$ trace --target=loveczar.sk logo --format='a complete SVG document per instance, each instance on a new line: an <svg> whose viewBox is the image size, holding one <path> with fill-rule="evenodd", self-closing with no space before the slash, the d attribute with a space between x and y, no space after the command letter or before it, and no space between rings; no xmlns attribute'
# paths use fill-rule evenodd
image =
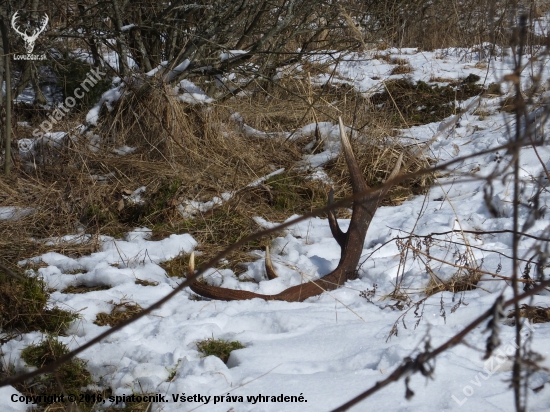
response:
<svg viewBox="0 0 550 412"><path fill-rule="evenodd" d="M14 31L21 36L25 44L25 48L28 54L19 55L15 54L14 57L15 60L45 60L46 56L45 54L40 55L32 54L34 49L35 43L39 35L45 30L49 20L48 14L44 14L44 17L40 20L39 27L35 28L32 32L32 34L28 34L26 28L25 30L21 30L18 23L19 15L19 11L16 11L12 17L11 21L11 25Z"/></svg>

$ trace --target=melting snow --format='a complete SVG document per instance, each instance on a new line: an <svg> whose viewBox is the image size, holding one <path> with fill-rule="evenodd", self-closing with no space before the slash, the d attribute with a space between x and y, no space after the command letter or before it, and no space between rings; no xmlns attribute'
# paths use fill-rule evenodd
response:
<svg viewBox="0 0 550 412"><path fill-rule="evenodd" d="M149 393L167 394L167 403L153 405L155 411L190 411L203 405L197 402L173 403L171 394L244 396L245 402L210 403L202 409L210 411L325 411L338 406L385 378L429 336L432 347L442 343L491 306L504 283L484 274L476 289L457 296L447 292L439 293L406 314L382 298L392 292L397 278L414 299L432 279L421 259L401 261L401 248L394 238L412 233L432 236L431 257L452 262L462 249L451 243L469 241L474 262L490 273L510 274L511 235L505 232L476 236L451 232L457 229L503 231L512 229L510 182L495 179L489 199L495 210L488 210L483 181L461 180L460 173L474 171L480 178L494 172L502 176L511 157L504 152L480 155L454 164L451 176L440 177L426 197L419 196L394 207L379 208L367 234L357 280L350 281L342 288L301 303L269 302L258 299L240 302L196 301L188 289L160 308L81 354L93 376L113 388L114 394ZM136 229L123 240L102 237L100 252L74 259L52 252L36 258L48 265L38 270L53 291L50 302L78 312L83 317L72 325L68 336L59 338L73 349L107 329L93 323L98 312L109 312L113 302L125 300L147 307L173 290L180 280L168 277L159 264L182 253L189 254L198 244L188 233L157 241L148 240L148 229ZM409 401L404 399L405 390L402 381L380 391L351 410L424 411L459 410L461 404L472 410L512 410L513 395L508 382L511 376L510 365L499 353L490 374L481 356L487 336L482 325L467 337L468 344L451 349L437 359L433 381L414 374L409 385L416 395ZM268 282L263 272L263 252L255 252L258 257L239 278L253 278L259 283L241 282L230 269L210 269L205 275L212 284L270 294L328 273L338 265L340 251L325 219L313 218L294 225L272 243L272 257L280 278ZM435 123L404 130L401 138L411 142L430 142L429 154L442 162L507 143L506 127L513 127L513 116L497 112L498 99L489 99L480 102L487 115L481 120L470 106L450 128L441 128ZM503 56L484 68L475 54L462 50L418 52L414 49L389 50L391 57L408 58L414 79L428 81L435 78L456 79L472 73L498 80L511 70L511 57ZM338 74L363 92L371 92L389 78L393 66L386 61L363 55L342 62ZM522 202L527 204L545 167L549 169L550 147L538 146L543 165L531 147L521 150ZM232 352L227 366L215 357L201 358L195 342L212 337L240 341L246 348ZM306 155L305 162L317 167L339 151L336 125L322 124L320 129L326 150L319 155ZM550 403L549 373L541 372L532 377L531 388L544 386L539 392L529 392L530 410L548 410ZM26 367L19 357L21 349L41 339L41 334L35 331L1 345L5 359L14 360L17 371ZM523 339L532 334L532 349L548 357L550 345L550 324L542 324L524 328ZM259 395L303 395L308 403L261 403L254 405L245 398ZM545 216L526 225L526 232L533 236L546 236L550 218ZM60 292L69 285L107 286L111 289L83 294L64 294ZM501 325L502 355L508 351L514 339L514 327ZM519 245L519 255L528 259L535 240L524 236ZM232 194L224 194L208 203L184 205L206 211ZM457 270L449 265L437 265L439 279L450 279ZM531 304L550 305L548 294L537 295ZM550 195L546 191L540 194L539 207L549 205ZM376 297L370 301L359 293L376 288ZM520 224L525 224L529 209L520 206ZM157 282L157 287L135 284L137 279ZM339 219L344 231L350 223L348 219ZM399 333L388 339L395 324ZM198 93L185 83L186 93ZM256 218L264 227L274 224ZM311 125L300 132L313 134ZM13 213L13 207L0 213ZM503 294L512 296L508 287ZM550 367L548 359L541 366Z"/></svg>

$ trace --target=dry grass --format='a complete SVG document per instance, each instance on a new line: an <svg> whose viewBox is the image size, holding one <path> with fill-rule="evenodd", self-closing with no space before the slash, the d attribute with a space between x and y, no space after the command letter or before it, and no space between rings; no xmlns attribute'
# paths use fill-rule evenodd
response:
<svg viewBox="0 0 550 412"><path fill-rule="evenodd" d="M109 314L102 312L97 314L96 319L93 323L102 326L106 326L104 325L114 326L120 322L129 319L138 313L142 311L143 308L139 305L134 303L129 302L125 302L115 303L112 301L108 303L113 304L113 309Z"/></svg>
<svg viewBox="0 0 550 412"><path fill-rule="evenodd" d="M440 279L433 273L430 274L431 278L424 291L427 297L444 291L456 293L472 290L476 289L478 283L482 275L479 271L473 270L460 270L448 280L444 281Z"/></svg>
<svg viewBox="0 0 550 412"><path fill-rule="evenodd" d="M260 216L272 221L282 221L295 213L303 213L325 204L329 187L324 183L307 179L308 173L294 167L304 154L303 147L312 140L305 137L292 142L282 138L262 139L245 137L237 123L229 120L232 113L240 112L246 124L263 131L291 131L313 122L330 121L334 123L340 114L346 123L355 125L354 148L369 184L376 186L383 181L402 150L405 156L405 173L427 165L424 160L416 159L416 148L409 149L392 144L393 126L384 117L374 114L369 101L346 85L311 86L306 73L301 77L286 76L276 84L259 85L253 93L232 98L224 103L202 107L183 104L165 90L147 86L126 95L110 111L103 111L101 121L94 133L101 136L101 145L91 148L82 139L70 138L59 148L48 148L49 156L44 159L39 157L19 163L11 177L0 180L0 206L31 207L34 212L17 220L0 220L0 246L3 260L13 263L52 250L75 258L97 251L99 235L121 237L132 228L145 226L153 229L153 239L160 239L175 233L191 233L200 244L199 264L230 244L261 229L251 217ZM227 192L238 193L230 201L193 219L183 219L176 206L185 200L206 201ZM329 165L328 172L335 185L337 198L350 194L346 164L341 158ZM391 190L389 204L395 204L427 188L430 178L406 183ZM231 254L226 265L238 272L242 271L241 263L250 261L249 251L269 245L270 239L252 243ZM79 230L94 235L82 243L55 242L38 242L32 239L62 236ZM243 189L252 182L278 168L285 168L285 172L254 188ZM143 203L133 203L127 196L144 185ZM136 147L133 153L122 156L112 151L124 145ZM322 72L325 68L313 64L308 70ZM67 119L66 128L72 127L79 119ZM182 268L176 268L174 274L183 272ZM86 290L67 290L72 293Z"/></svg>
<svg viewBox="0 0 550 412"><path fill-rule="evenodd" d="M79 285L75 286L70 286L61 291L61 293L70 294L80 294L87 293L95 291L107 290L111 288L110 286L94 286Z"/></svg>
<svg viewBox="0 0 550 412"><path fill-rule="evenodd" d="M260 216L272 222L283 221L293 214L308 212L325 204L329 187L326 183L308 179L309 172L296 168L310 139L286 140L282 138L259 139L245 136L239 124L229 119L232 113L239 112L247 125L266 132L280 131L291 132L310 123L328 121L335 123L338 115L355 128L352 138L355 152L369 185L376 186L384 181L400 153L404 154L403 174L429 165L416 147L403 147L394 143L394 126L385 114L372 109L372 103L345 84L312 86L307 73L302 71L301 76L285 76L276 84L258 84L252 93L236 96L222 103L205 106L188 106L165 90L148 85L126 94L108 111L104 109L98 126L93 132L101 137L95 147L90 147L85 139L73 137L57 148L48 147L49 156L32 158L18 164L11 178L0 180L0 206L31 207L34 212L19 219L0 221L0 246L3 260L12 263L50 251L77 257L97 251L101 234L119 238L136 227L151 227L153 241L173 234L189 233L199 242L197 266L244 237L261 230L252 217ZM192 218L183 218L176 207L182 202L191 200L204 202L228 192L237 194L222 205ZM238 274L251 259L249 252L270 245L271 237L245 245L231 254L217 266L230 268ZM428 176L403 183L391 190L384 204L396 204L427 189L433 179ZM352 194L346 164L342 157L327 165L327 173L334 183L336 199ZM63 236L78 231L94 235L81 243L43 242L32 240ZM163 265L171 276L182 276L188 267L184 256ZM246 188L249 184L279 168L286 171L253 188ZM141 203L132 202L128 195L144 185ZM122 156L112 151L125 145L135 147L134 153ZM66 293L86 293L94 288L67 288ZM326 67L312 64L308 74L326 71ZM79 119L71 118L62 127L71 128ZM340 217L346 217L346 210L340 210ZM394 61L398 66L406 61Z"/></svg>
<svg viewBox="0 0 550 412"><path fill-rule="evenodd" d="M392 75L394 75L407 74L413 72L413 68L409 65L399 65L392 69L393 70L389 73Z"/></svg>
<svg viewBox="0 0 550 412"><path fill-rule="evenodd" d="M225 364L229 359L230 353L234 350L243 349L244 347L240 342L236 341L228 341L221 339L208 338L208 339L198 342L197 343L197 347L200 353L201 352L203 357L210 356L215 356L221 359Z"/></svg>
<svg viewBox="0 0 550 412"><path fill-rule="evenodd" d="M440 121L451 115L457 114L458 109L455 103L484 93L486 89L476 83L481 78L471 73L468 77L451 82L443 86L438 84L434 85L419 81L415 83L408 79L401 79L385 82L385 89L381 92L374 94L371 99L372 104L376 105L380 113L384 113L393 125L400 128Z"/></svg>
<svg viewBox="0 0 550 412"><path fill-rule="evenodd" d="M550 322L550 308L546 307L538 306L531 306L526 304L522 304L520 308L520 317L527 318L532 323L543 323ZM513 320L516 312L512 311L506 317Z"/></svg>
<svg viewBox="0 0 550 412"><path fill-rule="evenodd" d="M160 263L160 265L166 272L168 276L181 278L186 276L188 270L189 262L189 258L183 252L181 254L170 260L169 261Z"/></svg>
<svg viewBox="0 0 550 412"><path fill-rule="evenodd" d="M541 23L534 20L540 16L545 7L539 8L535 7L534 2L525 0L504 0L500 1L488 0L466 0L459 2L450 3L446 0L400 2L394 3L390 8L385 2L377 2L375 7L370 6L369 10L372 16L380 21L380 36L383 50L389 45L395 47L417 47L422 50L431 50L450 47L468 47L485 42L490 42L508 46L519 11L529 13L529 24L531 28ZM539 36L531 29L527 41L528 47L545 44L545 40Z"/></svg>
<svg viewBox="0 0 550 412"><path fill-rule="evenodd" d="M143 286L157 286L159 283L155 281L149 281L141 279L137 279L135 282L135 284Z"/></svg>
<svg viewBox="0 0 550 412"><path fill-rule="evenodd" d="M0 269L0 330L5 333L15 332L22 333L38 330L45 332L59 334L63 333L72 321L76 319L77 315L58 307L48 308L49 293L43 280L36 275L22 272L16 268L6 270ZM15 279L12 274L17 275Z"/></svg>

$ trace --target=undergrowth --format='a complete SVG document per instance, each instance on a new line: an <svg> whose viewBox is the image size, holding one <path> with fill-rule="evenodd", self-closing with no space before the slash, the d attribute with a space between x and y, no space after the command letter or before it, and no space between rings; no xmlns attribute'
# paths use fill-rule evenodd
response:
<svg viewBox="0 0 550 412"><path fill-rule="evenodd" d="M115 303L112 301L108 302L113 305L113 308L109 314L103 312L96 314L96 319L93 323L100 326L114 326L120 322L129 319L144 309L138 304L129 302L123 302Z"/></svg>
<svg viewBox="0 0 550 412"><path fill-rule="evenodd" d="M541 306L534 306L526 304L522 304L519 311L520 317L528 319L532 323L543 323L550 322L550 308ZM507 317L513 321L515 316L515 312L511 310Z"/></svg>
<svg viewBox="0 0 550 412"><path fill-rule="evenodd" d="M322 151L322 142L317 135L295 139L276 138L264 139L247 136L241 123L230 120L237 110L246 124L265 132L292 132L308 124L322 122L335 123L339 115L357 130L351 135L354 151L368 184L374 188L383 183L399 156L403 154L403 173L413 172L430 165L419 147L403 147L393 141L395 125L373 112L371 102L347 84L311 85L307 79L288 76L249 95L236 97L229 104L194 107L183 104L152 85L129 91L109 111L103 109L98 127L93 131L97 143L93 148L78 139L68 139L59 147L47 147L43 157L21 158L11 177L0 181L0 205L29 208L29 212L17 219L0 221L0 247L3 259L12 266L24 259L51 251L75 258L98 251L102 235L120 238L135 227L150 227L153 241L175 234L190 233L198 243L196 262L198 266L237 241L262 229L252 216L259 216L271 222L281 222L296 214L302 214L325 205L330 187L334 187L337 200L349 196L351 189L347 166L342 156L324 166L330 181L311 180L311 171L296 166L314 139L318 141L317 150ZM4 277L1 285L3 304L15 309L14 316L4 311L2 319L6 327L21 332L36 330L60 334L75 317L57 308L45 310L48 294L39 278L29 277L23 283ZM250 242L227 256L217 267L230 268L238 275L243 272L253 250L263 249L271 243L273 236ZM429 175L403 182L388 193L383 205L397 204L416 194L425 192L434 178ZM95 324L113 326L143 309L139 306L128 302L113 303L112 313L98 313ZM209 210L190 216L182 214L182 205L189 201L206 202L231 192L231 199ZM186 276L188 258L182 255L162 265L170 276ZM89 288L82 284L65 288L62 293L83 293L107 289L108 285ZM62 236L78 231L94 235L74 242L61 240ZM259 178L281 168L286 170L256 185L248 186ZM59 126L70 129L79 119L68 115ZM17 296L37 295L29 300L18 301L6 291L17 291ZM133 152L120 155L115 150L124 145L134 147ZM347 209L339 209L336 216L348 217ZM28 269L38 270L38 263L28 263ZM397 67L406 67L406 61L395 61ZM145 287L154 283L135 281ZM454 87L466 89L470 83ZM426 100L436 94L426 92ZM320 73L328 67L318 67ZM28 132L21 128L22 137Z"/></svg>
<svg viewBox="0 0 550 412"><path fill-rule="evenodd" d="M405 127L425 124L440 121L451 115L457 114L458 108L455 102L464 100L481 94L487 90L477 83L481 78L471 73L468 77L450 82L446 85L431 84L421 81L415 82L409 79L392 80L385 83L385 89L371 97L371 102L382 111L389 113L389 118L394 127Z"/></svg>
<svg viewBox="0 0 550 412"><path fill-rule="evenodd" d="M87 386L93 382L90 374L86 367L86 362L78 358L73 358L64 363L53 373L48 373L23 383L16 384L15 388L23 394L29 396L35 396L40 395L48 397L59 395L63 393L77 395L85 391ZM30 345L21 352L21 358L30 366L37 368L51 364L63 356L69 353L67 346L61 342L54 336L50 335L46 335L40 343ZM36 405L40 408L65 408L64 403L48 403L43 397L41 401Z"/></svg>
<svg viewBox="0 0 550 412"><path fill-rule="evenodd" d="M15 278L0 268L0 329L5 333L17 332L25 333L37 330L57 334L62 334L73 320L77 318L76 314L58 307L48 308L47 304L50 294L44 282L39 276L15 269L10 271L18 276Z"/></svg>

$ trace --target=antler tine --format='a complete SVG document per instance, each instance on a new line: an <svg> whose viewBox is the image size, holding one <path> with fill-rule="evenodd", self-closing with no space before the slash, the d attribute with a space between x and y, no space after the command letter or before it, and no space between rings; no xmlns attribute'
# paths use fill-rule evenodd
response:
<svg viewBox="0 0 550 412"><path fill-rule="evenodd" d="M333 209L328 210L328 217L329 225L332 234L335 239L341 248L343 248L346 240L346 235L341 229L338 224L336 216ZM332 205L334 202L334 191L332 187L329 192L328 199L328 206Z"/></svg>
<svg viewBox="0 0 550 412"><path fill-rule="evenodd" d="M192 276L194 273L195 269L194 252L193 250L190 255L190 257L188 269L188 276Z"/></svg>
<svg viewBox="0 0 550 412"><path fill-rule="evenodd" d="M193 282L190 288L196 293L208 298L220 300L243 300L257 298L268 300L279 300L291 302L299 302L328 290L332 290L338 288L348 280L356 277L356 267L359 262L368 228L378 206L379 201L387 189L379 193L369 194L359 198L354 197L352 218L347 233L343 233L338 225L334 214L329 212L329 223L333 235L341 247L341 258L336 269L322 278L291 287L276 295L264 295L248 291L228 289L208 285L198 281ZM369 188L362 175L354 155L342 121L339 117L340 133L343 150L351 177L353 192L355 196L365 193ZM402 159L401 155L396 166L390 176L391 180L399 171ZM272 267L268 248L266 254L266 270L269 278L268 266ZM329 194L329 205L333 200L332 190Z"/></svg>
<svg viewBox="0 0 550 412"><path fill-rule="evenodd" d="M348 168L350 174L353 191L355 193L359 193L368 189L368 186L362 175L361 171L352 150L351 144L345 130L345 127L341 118L342 117L338 117L339 123L339 128L343 152L345 157Z"/></svg>
<svg viewBox="0 0 550 412"><path fill-rule="evenodd" d="M278 277L278 275L274 269L272 263L270 255L269 247L267 246L266 245L265 258L265 268L266 274L269 280L272 280Z"/></svg>

